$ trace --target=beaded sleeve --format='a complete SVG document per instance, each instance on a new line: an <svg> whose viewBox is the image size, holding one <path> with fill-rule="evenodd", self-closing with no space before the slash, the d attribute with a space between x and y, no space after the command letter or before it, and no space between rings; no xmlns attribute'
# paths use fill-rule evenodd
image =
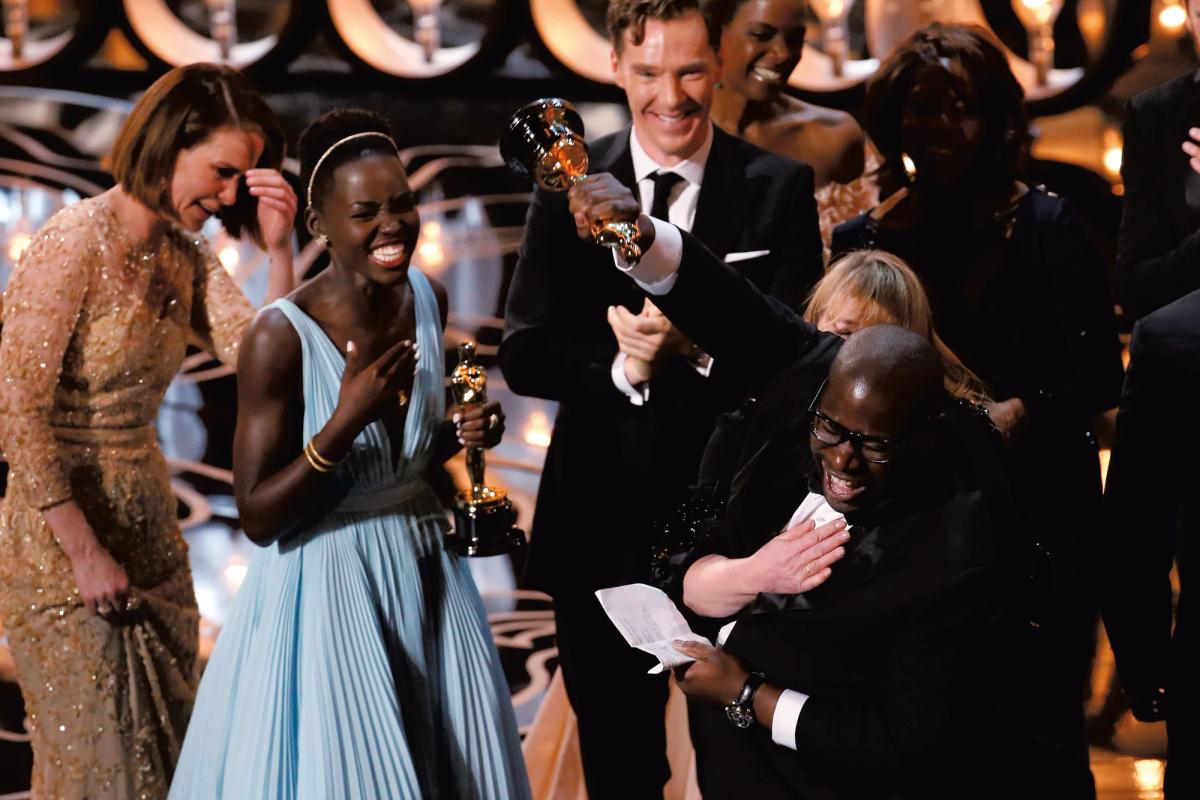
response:
<svg viewBox="0 0 1200 800"><path fill-rule="evenodd" d="M198 343L217 359L230 366L236 366L238 351L241 340L256 311L205 242L197 240L192 243L195 248L197 262L191 319L191 329Z"/></svg>
<svg viewBox="0 0 1200 800"><path fill-rule="evenodd" d="M30 505L43 510L70 499L71 491L59 459L59 450L50 422L66 354L75 330L89 285L91 267L84 229L50 221L30 244L11 275L5 298L5 318L0 347L0 437L10 465L10 491L21 493Z"/></svg>

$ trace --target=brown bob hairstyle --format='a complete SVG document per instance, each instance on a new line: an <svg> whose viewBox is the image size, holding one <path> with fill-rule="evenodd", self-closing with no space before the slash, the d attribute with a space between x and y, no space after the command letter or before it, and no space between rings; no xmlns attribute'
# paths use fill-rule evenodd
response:
<svg viewBox="0 0 1200 800"><path fill-rule="evenodd" d="M883 162L878 171L880 186L890 193L907 182L903 161L902 116L917 76L925 68L948 69L970 88L976 99L983 137L979 151L979 159L970 172L971 179L988 189L1016 178L1026 153L1029 139L1028 123L1023 103L1024 92L1012 72L1002 51L987 31L977 26L934 22L916 31L894 49L867 83L864 110L864 128L883 157Z"/></svg>
<svg viewBox="0 0 1200 800"><path fill-rule="evenodd" d="M222 65L199 63L173 69L154 82L137 102L118 135L113 151L113 175L127 192L156 213L171 217L170 184L179 151L198 145L217 129L231 127L256 132L264 138L264 149L256 167L279 169L285 153L284 135L274 114L248 79L236 69ZM235 238L247 233L258 244L262 244L257 218L257 202L242 184L235 205L222 208L217 214L226 229Z"/></svg>
<svg viewBox="0 0 1200 800"><path fill-rule="evenodd" d="M606 24L614 50L620 55L625 43L623 34L627 29L630 33L630 40L635 46L641 44L644 39L645 20L649 19L672 20L694 12L701 14L706 27L709 44L714 52L720 52L721 22L707 10L702 0L610 0L607 9Z"/></svg>

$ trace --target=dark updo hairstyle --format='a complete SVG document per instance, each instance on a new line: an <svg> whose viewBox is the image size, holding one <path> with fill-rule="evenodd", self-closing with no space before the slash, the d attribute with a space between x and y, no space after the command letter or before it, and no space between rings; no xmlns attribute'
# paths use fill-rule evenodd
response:
<svg viewBox="0 0 1200 800"><path fill-rule="evenodd" d="M884 160L878 171L880 185L888 194L907 182L903 161L902 116L917 75L925 67L945 68L946 63L957 66L965 76L977 98L983 135L971 176L982 188L991 189L1016 179L1029 141L1028 123L1023 104L1024 94L1001 49L983 28L972 25L933 23L912 34L885 59L867 85L864 112L865 129Z"/></svg>
<svg viewBox="0 0 1200 800"><path fill-rule="evenodd" d="M279 169L285 155L285 139L276 117L249 80L240 71L224 65L197 63L172 69L153 83L137 102L118 134L112 155L114 179L134 198L157 213L172 216L170 185L179 152L200 144L218 129L230 127L259 133L264 141L264 149L255 167ZM222 208L217 215L228 232L237 238L246 233L259 244L263 244L257 222L257 201L242 184L235 205Z"/></svg>
<svg viewBox="0 0 1200 800"><path fill-rule="evenodd" d="M313 171L323 154L338 141L355 134L371 132L380 133L384 136L366 136L340 146L321 162L317 178L312 188L312 207L318 206L331 187L333 174L337 167L350 161L381 155L399 157L392 140L392 128L385 119L371 111L355 108L341 108L325 113L312 122L301 134L298 145L301 168L302 191L307 191Z"/></svg>
<svg viewBox="0 0 1200 800"><path fill-rule="evenodd" d="M732 21L738 10L748 0L701 0L700 9L710 30L716 30L718 39L724 30Z"/></svg>

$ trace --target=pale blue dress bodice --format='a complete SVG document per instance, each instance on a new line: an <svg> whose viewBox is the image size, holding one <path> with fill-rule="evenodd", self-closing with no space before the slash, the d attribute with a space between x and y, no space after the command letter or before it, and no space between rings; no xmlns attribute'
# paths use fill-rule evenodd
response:
<svg viewBox="0 0 1200 800"><path fill-rule="evenodd" d="M443 798L525 800L529 789L509 693L481 601L465 564L443 547L447 518L425 478L445 412L440 316L434 292L424 274L410 268L420 353L398 461L382 422L371 423L359 435L338 477L349 491L335 512L255 553L229 619L218 640L204 674L169 798L251 798L267 800L316 800L320 798ZM304 443L322 428L336 408L345 359L317 323L285 298L267 306L284 314L299 335L303 352Z"/></svg>

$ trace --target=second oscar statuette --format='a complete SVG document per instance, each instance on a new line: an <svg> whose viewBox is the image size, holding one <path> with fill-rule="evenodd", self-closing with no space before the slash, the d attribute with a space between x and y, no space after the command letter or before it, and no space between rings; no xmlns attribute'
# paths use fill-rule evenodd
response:
<svg viewBox="0 0 1200 800"><path fill-rule="evenodd" d="M473 556L488 556L511 552L526 545L524 533L515 526L515 513L504 489L489 487L485 482L484 448L477 446L467 446L465 454L467 472L470 487L455 496L455 530L446 537L449 548L460 555ZM476 345L472 342L464 342L458 346L459 361L450 378L451 395L463 412L487 403L486 370L476 362Z"/></svg>

